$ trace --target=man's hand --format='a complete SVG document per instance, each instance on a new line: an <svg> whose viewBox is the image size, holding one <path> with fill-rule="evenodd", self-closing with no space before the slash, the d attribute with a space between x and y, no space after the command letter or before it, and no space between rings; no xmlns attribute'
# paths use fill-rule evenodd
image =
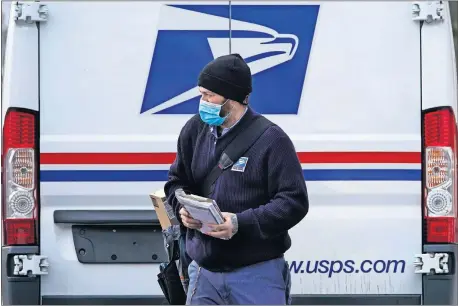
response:
<svg viewBox="0 0 458 306"><path fill-rule="evenodd" d="M215 224L211 224L208 226L212 229L211 231L206 233L208 235L213 237L227 240L232 238L233 235L235 235L238 229L237 219L235 215L236 214L224 212L222 214L225 220L225 222L224 223L219 225Z"/></svg>
<svg viewBox="0 0 458 306"><path fill-rule="evenodd" d="M202 226L201 222L192 218L188 211L183 207L182 207L179 212L181 220L182 220L184 226L191 229L200 229Z"/></svg>

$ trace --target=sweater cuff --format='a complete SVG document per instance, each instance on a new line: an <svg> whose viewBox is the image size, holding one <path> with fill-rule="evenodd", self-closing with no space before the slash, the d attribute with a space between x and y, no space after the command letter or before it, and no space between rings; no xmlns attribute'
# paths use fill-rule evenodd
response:
<svg viewBox="0 0 458 306"><path fill-rule="evenodd" d="M181 216L179 212L183 206L182 204L177 201L178 202L177 209L175 212L175 217L182 226L183 224L183 223L181 219Z"/></svg>
<svg viewBox="0 0 458 306"><path fill-rule="evenodd" d="M238 233L245 233L243 234L249 233L249 231L252 226L252 217L249 211L243 211L245 212L237 213L236 214L238 226Z"/></svg>

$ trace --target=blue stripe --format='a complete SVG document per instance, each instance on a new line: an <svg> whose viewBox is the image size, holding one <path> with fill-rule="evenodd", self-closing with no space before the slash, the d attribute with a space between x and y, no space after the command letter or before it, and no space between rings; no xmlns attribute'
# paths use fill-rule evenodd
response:
<svg viewBox="0 0 458 306"><path fill-rule="evenodd" d="M166 181L168 176L168 170L40 170L40 182L118 182L122 181L126 182L155 181ZM421 181L421 170L403 169L315 169L313 170L303 170L305 180L308 181Z"/></svg>
<svg viewBox="0 0 458 306"><path fill-rule="evenodd" d="M356 181L354 180L363 181L421 181L421 170L409 169L333 169L319 169L317 170L303 170L304 176L306 181Z"/></svg>

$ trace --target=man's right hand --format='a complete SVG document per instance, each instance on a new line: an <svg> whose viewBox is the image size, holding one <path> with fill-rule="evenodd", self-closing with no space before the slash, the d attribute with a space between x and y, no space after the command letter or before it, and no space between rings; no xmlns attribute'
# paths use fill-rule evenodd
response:
<svg viewBox="0 0 458 306"><path fill-rule="evenodd" d="M184 226L191 229L200 229L202 226L201 222L192 218L191 216L184 207L182 207L179 212L181 220L182 220Z"/></svg>

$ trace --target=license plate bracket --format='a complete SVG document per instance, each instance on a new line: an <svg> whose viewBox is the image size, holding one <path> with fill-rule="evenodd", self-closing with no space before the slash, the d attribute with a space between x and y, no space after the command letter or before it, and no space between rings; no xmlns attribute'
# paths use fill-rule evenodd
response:
<svg viewBox="0 0 458 306"><path fill-rule="evenodd" d="M140 225L73 225L72 230L75 249L79 262L87 264L132 264L155 263L165 262L168 260L164 246L164 242L161 229L156 226Z"/></svg>

